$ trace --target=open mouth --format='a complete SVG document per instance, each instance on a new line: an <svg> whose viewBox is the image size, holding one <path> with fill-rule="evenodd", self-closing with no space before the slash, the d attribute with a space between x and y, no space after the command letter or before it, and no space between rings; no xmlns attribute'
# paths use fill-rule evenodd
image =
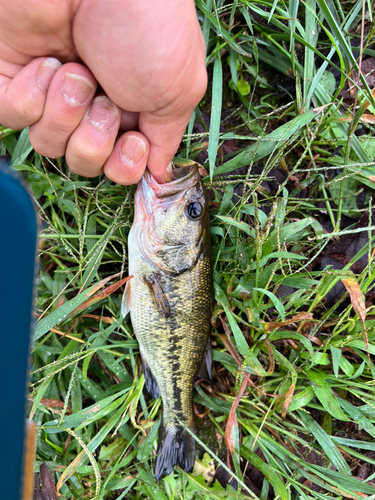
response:
<svg viewBox="0 0 375 500"><path fill-rule="evenodd" d="M159 184L147 169L143 178L146 182L148 187L152 189L157 198L169 197L178 194L195 185L199 182L198 164L195 164L190 166L174 168L172 172L172 179L169 183Z"/></svg>
<svg viewBox="0 0 375 500"><path fill-rule="evenodd" d="M176 183L181 180L185 180L196 173L198 171L198 167L196 163L194 165L183 167L174 168L172 171L172 180L167 184Z"/></svg>

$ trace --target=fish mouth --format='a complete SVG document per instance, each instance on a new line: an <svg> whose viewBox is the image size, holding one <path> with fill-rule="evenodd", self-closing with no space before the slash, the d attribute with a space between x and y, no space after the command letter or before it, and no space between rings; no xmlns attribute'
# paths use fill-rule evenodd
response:
<svg viewBox="0 0 375 500"><path fill-rule="evenodd" d="M159 184L148 170L146 170L143 179L142 179L155 194L157 198L164 198L176 195L194 186L199 182L200 178L197 163L190 166L174 168L172 171L172 179L170 182L163 184ZM146 189L143 184L143 189Z"/></svg>
<svg viewBox="0 0 375 500"><path fill-rule="evenodd" d="M152 175L149 170L146 170L138 185L135 203L135 219L142 221L153 217L155 206L162 205L166 211L172 205L184 203L184 195L187 190L197 185L200 181L200 177L197 163L187 167L180 167L172 169L172 180L164 184L159 184Z"/></svg>
<svg viewBox="0 0 375 500"><path fill-rule="evenodd" d="M184 203L184 195L187 190L197 185L200 181L200 177L197 163L187 167L179 167L172 170L172 180L164 184L159 184L147 169L138 186L136 197L136 211L144 217L152 217L156 205L162 205L166 210L172 205Z"/></svg>

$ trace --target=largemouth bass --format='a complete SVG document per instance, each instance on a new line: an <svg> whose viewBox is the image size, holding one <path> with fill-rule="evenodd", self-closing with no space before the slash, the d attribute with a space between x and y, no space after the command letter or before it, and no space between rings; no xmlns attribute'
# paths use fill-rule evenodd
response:
<svg viewBox="0 0 375 500"><path fill-rule="evenodd" d="M157 480L171 473L176 464L186 471L191 471L194 465L196 452L196 442L180 422L195 433L195 426L192 403L193 378L196 373L207 378L211 371L210 321L211 315L212 279L211 250L207 196L198 172L198 166L174 169L172 181L166 184L158 184L148 170L139 183L135 196L135 216L128 240L129 274L134 277L127 283L123 298L122 309L124 318L129 311L135 334L139 343L146 388L155 399L161 395L163 403L163 416L160 429L155 471L155 476Z"/></svg>

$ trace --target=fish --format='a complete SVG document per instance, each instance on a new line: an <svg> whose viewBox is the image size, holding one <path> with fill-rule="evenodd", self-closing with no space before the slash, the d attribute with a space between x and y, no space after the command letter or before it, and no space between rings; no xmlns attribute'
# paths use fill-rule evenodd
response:
<svg viewBox="0 0 375 500"><path fill-rule="evenodd" d="M171 473L176 465L188 472L192 471L196 457L195 425L192 396L195 375L210 380L212 363L210 333L213 287L210 232L207 194L198 171L198 165L173 169L171 182L159 184L147 169L138 185L135 195L134 221L128 237L128 252L129 274L133 277L127 282L122 301L122 314L124 319L129 311L134 332L139 344L146 389L153 398L162 397L163 407L154 472L157 481Z"/></svg>

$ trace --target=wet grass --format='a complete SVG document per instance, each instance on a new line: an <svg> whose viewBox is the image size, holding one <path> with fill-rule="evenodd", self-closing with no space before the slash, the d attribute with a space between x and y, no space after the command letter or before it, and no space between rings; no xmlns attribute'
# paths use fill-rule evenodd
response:
<svg viewBox="0 0 375 500"><path fill-rule="evenodd" d="M362 60L374 57L371 2L314 1L196 1L207 47L207 61L210 83L207 95L194 114L175 162L178 166L197 161L208 171L204 181L210 191L215 295L212 336L214 367L213 384L199 381L194 392L200 446L195 469L191 475L180 470L156 484L152 475L162 403L144 394L138 347L129 322L119 315L123 280L127 275L127 236L132 223L134 187L116 186L104 178L89 180L72 175L61 160L52 162L33 152L26 132L4 131L1 148L12 156L13 167L22 172L30 185L40 213L40 269L36 309L38 320L33 347L30 415L39 425L36 469L44 460L55 473L58 492L67 499L205 499L232 498L283 499L371 498L374 494L375 432L374 356L375 352L373 198L375 175L374 101L367 76L355 77Z"/></svg>

